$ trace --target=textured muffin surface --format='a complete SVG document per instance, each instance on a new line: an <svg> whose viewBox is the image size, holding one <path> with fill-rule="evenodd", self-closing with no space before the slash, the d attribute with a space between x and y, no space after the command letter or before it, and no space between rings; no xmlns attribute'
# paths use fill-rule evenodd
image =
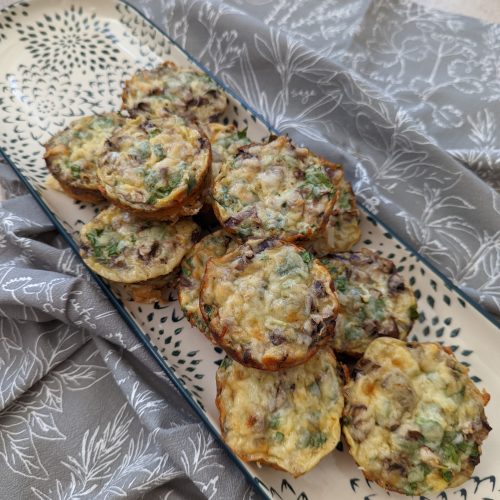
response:
<svg viewBox="0 0 500 500"><path fill-rule="evenodd" d="M258 461L289 472L295 476L303 474L314 467L321 459L335 448L340 438L340 419L344 405L341 384L337 374L335 357L329 349L323 349L303 365L274 373L244 367L226 357L217 372L217 405L219 409L222 433L227 444L245 461Z"/></svg>
<svg viewBox="0 0 500 500"><path fill-rule="evenodd" d="M320 257L331 253L344 252L349 251L359 240L361 236L360 221L360 215L351 184L345 179L342 169L338 168L335 173L339 178L338 185L338 194L331 214L326 224L314 239L305 243L306 247Z"/></svg>
<svg viewBox="0 0 500 500"><path fill-rule="evenodd" d="M192 68L184 68L178 67L172 62L166 61L153 69L138 71L131 79L126 82L122 97L122 108L127 109L132 116L142 114L152 116L161 116L172 113L201 123L213 121L219 117L225 110L227 106L227 98L223 90L207 75Z"/></svg>
<svg viewBox="0 0 500 500"><path fill-rule="evenodd" d="M45 148L46 152L44 157L49 170L58 181L66 192L76 198L86 201L97 201L102 199L99 189L99 181L97 175L97 161L102 153L102 149L106 140L118 126L124 122L124 118L116 113L107 113L99 115L83 117L73 121L67 128L56 134L46 143Z"/></svg>
<svg viewBox="0 0 500 500"><path fill-rule="evenodd" d="M80 229L81 255L88 266L98 274L110 280L123 283L136 283L168 275L179 265L183 257L192 246L199 227L191 220L186 219L173 223L141 220L126 212L112 206L102 211L93 219Z"/></svg>
<svg viewBox="0 0 500 500"><path fill-rule="evenodd" d="M185 126L183 119L172 116L152 119L141 117L129 119L107 140L104 153L99 164L98 173L106 197L123 208L132 210L139 214L145 215L162 210L165 215L178 209L200 191L211 163L211 152L208 140L197 128Z"/></svg>
<svg viewBox="0 0 500 500"><path fill-rule="evenodd" d="M474 468L479 462L482 444L490 429L485 416L484 407L490 396L479 391L469 378L467 369L449 352L438 344L405 343L397 339L381 338L370 344L364 356L358 363L354 377L345 388L344 432L352 455L368 479L375 481L384 488L410 495L420 495L458 486L471 477Z"/></svg>
<svg viewBox="0 0 500 500"><path fill-rule="evenodd" d="M181 276L179 281L178 296L179 302L184 313L192 325L197 327L206 334L208 328L200 310L199 302L199 298L201 283L203 279L206 265L209 259L216 257L220 257L235 248L237 244L232 236L222 230L220 230L206 236L195 245L186 255L181 264Z"/></svg>
<svg viewBox="0 0 500 500"><path fill-rule="evenodd" d="M330 276L327 270L304 249L276 240L251 240L223 257L208 260L200 294L200 309L208 325L213 339L233 357L243 364L267 370L274 370L297 365L304 362L333 336L338 305L336 297L330 288Z"/></svg>
<svg viewBox="0 0 500 500"><path fill-rule="evenodd" d="M402 276L397 271L393 262L363 248L360 252L345 252L324 257L319 260L330 271L340 305L335 335L332 345L335 351L354 356L361 356L370 343L379 336L388 336L404 340L408 335L418 314L414 294Z"/></svg>
<svg viewBox="0 0 500 500"><path fill-rule="evenodd" d="M252 144L239 149L234 159L225 162L213 185L214 211L221 224L228 230L244 238L252 237L257 238L274 237L288 241L312 238L325 224L333 208L337 191L331 177L333 171L330 164L304 148L296 148L288 138L281 136L265 144Z"/></svg>

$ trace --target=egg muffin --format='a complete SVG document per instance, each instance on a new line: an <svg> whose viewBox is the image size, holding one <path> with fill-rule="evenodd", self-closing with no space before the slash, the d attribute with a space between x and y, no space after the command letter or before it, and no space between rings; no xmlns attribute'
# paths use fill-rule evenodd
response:
<svg viewBox="0 0 500 500"><path fill-rule="evenodd" d="M167 275L152 279L135 283L113 283L115 291L123 302L131 300L135 302L146 304L157 303L167 304L171 290L177 286L179 277L179 269L177 268Z"/></svg>
<svg viewBox="0 0 500 500"><path fill-rule="evenodd" d="M257 461L288 472L297 477L312 469L322 458L336 448L340 438L340 421L344 404L341 382L338 375L335 357L330 349L322 349L303 365L278 372L267 372L245 367L225 357L216 374L217 392L216 404L220 413L220 426L224 440L243 461Z"/></svg>
<svg viewBox="0 0 500 500"><path fill-rule="evenodd" d="M225 162L213 185L214 212L221 224L229 231L243 238L264 238L271 237L289 241L300 239L310 239L320 232L332 212L336 196L336 187L331 178L333 173L332 164L315 155L305 148L296 148L287 137L281 136L264 144L253 144L240 148L233 159Z"/></svg>
<svg viewBox="0 0 500 500"><path fill-rule="evenodd" d="M298 365L306 361L333 336L338 305L336 297L330 288L331 279L327 270L304 249L276 240L250 240L223 257L210 259L207 264L200 292L200 310L209 328L212 339L232 357L244 365L266 370L277 370Z"/></svg>
<svg viewBox="0 0 500 500"><path fill-rule="evenodd" d="M184 256L194 244L199 230L198 226L191 219L183 219L175 223L156 221L146 221L139 219L117 207L112 206L102 211L80 229L81 255L88 266L99 275L113 282L143 284L147 280L167 279L176 269Z"/></svg>
<svg viewBox="0 0 500 500"><path fill-rule="evenodd" d="M114 130L123 123L124 119L118 113L107 113L93 116L86 116L73 121L68 127L53 136L45 145L45 153L44 158L48 169L64 191L70 196L78 200L90 202L98 202L103 200L99 187L99 180L97 176L97 160L107 138L111 136Z"/></svg>
<svg viewBox="0 0 500 500"><path fill-rule="evenodd" d="M331 214L326 224L317 236L312 240L305 243L305 247L319 256L323 256L330 253L349 251L359 240L361 236L360 223L360 215L352 188L351 184L345 179L344 174L341 168L336 168L335 175L339 176L338 189L338 195Z"/></svg>
<svg viewBox="0 0 500 500"><path fill-rule="evenodd" d="M217 123L210 123L206 128L208 137L210 141L212 150L212 154L211 177L212 181L218 176L224 163L229 160L232 160L237 153L239 148L247 145L251 143L247 136L246 130L238 130L233 124L225 125Z"/></svg>
<svg viewBox="0 0 500 500"><path fill-rule="evenodd" d="M470 478L480 460L481 446L491 429L486 419L484 409L490 395L478 390L469 378L467 368L458 362L450 350L434 343L407 343L393 338L379 338L371 343L355 369L355 375L345 388L344 432L351 454L368 479L376 482L384 488L409 495L423 495L452 487L457 487Z"/></svg>
<svg viewBox="0 0 500 500"><path fill-rule="evenodd" d="M320 258L321 263L330 271L340 305L334 338L331 345L336 352L356 357L361 356L372 341L381 335L402 339L406 339L418 315L416 301L414 294L392 261L382 257L365 248L358 252L350 252L334 254Z"/></svg>
<svg viewBox="0 0 500 500"><path fill-rule="evenodd" d="M219 257L224 255L235 248L238 245L232 236L222 230L219 230L206 236L193 247L186 255L181 264L181 276L179 281L178 294L179 303L185 315L191 324L199 329L209 337L208 332L208 328L201 313L199 305L199 296L201 284L205 271L206 264L210 258Z"/></svg>
<svg viewBox="0 0 500 500"><path fill-rule="evenodd" d="M203 204L200 199L205 183L206 176L211 164L211 149L208 139L199 129L185 125L184 119L173 116L151 119L142 116L132 119L127 119L123 125L116 130L106 142L99 164L98 171L102 192L111 202L143 219L172 220L197 213Z"/></svg>
<svg viewBox="0 0 500 500"><path fill-rule="evenodd" d="M122 109L126 109L132 117L140 114L162 116L166 114L175 114L200 123L215 121L225 111L228 102L226 94L208 75L192 68L179 68L172 62L166 61L153 69L139 71L126 81L122 96Z"/></svg>

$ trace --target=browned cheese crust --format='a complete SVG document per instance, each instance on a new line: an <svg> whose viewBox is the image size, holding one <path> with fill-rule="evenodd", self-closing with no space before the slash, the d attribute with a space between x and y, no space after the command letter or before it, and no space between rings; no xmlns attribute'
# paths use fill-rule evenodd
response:
<svg viewBox="0 0 500 500"><path fill-rule="evenodd" d="M252 144L240 148L233 159L226 162L215 180L213 188L214 213L225 229L243 238L263 238L272 237L287 241L313 238L321 231L332 211L337 194L333 165L304 148L296 148L288 137L280 136L264 144Z"/></svg>
<svg viewBox="0 0 500 500"><path fill-rule="evenodd" d="M184 120L174 116L151 119L143 117L128 120L106 141L104 153L99 163L98 173L103 194L114 204L144 219L155 220L172 220L197 213L202 205L201 197L211 162L211 148L208 140L199 129L185 125Z"/></svg>
<svg viewBox="0 0 500 500"><path fill-rule="evenodd" d="M397 339L382 337L372 342L354 370L353 378L345 388L344 432L351 454L368 479L376 482L384 488L409 495L424 495L460 485L470 478L480 459L482 444L491 429L483 410L489 399L487 392L480 392L469 378L467 368L457 361L451 350L434 343L406 343Z"/></svg>
<svg viewBox="0 0 500 500"><path fill-rule="evenodd" d="M276 240L250 240L223 257L208 261L200 293L200 310L209 327L213 340L218 344L232 357L244 365L266 370L277 370L298 365L305 362L323 345L330 340L334 332L338 305L336 297L330 288L330 276L327 270L304 249Z"/></svg>

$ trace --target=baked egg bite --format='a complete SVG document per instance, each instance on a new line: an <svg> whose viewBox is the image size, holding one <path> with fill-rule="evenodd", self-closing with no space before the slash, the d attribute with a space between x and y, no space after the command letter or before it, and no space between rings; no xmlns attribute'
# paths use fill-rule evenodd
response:
<svg viewBox="0 0 500 500"><path fill-rule="evenodd" d="M45 151L44 158L49 171L68 195L78 200L89 202L98 202L103 200L99 187L100 182L97 176L97 161L106 140L118 126L124 122L124 118L116 113L106 113L104 114L81 117L71 122L68 127L54 135L45 145Z"/></svg>
<svg viewBox="0 0 500 500"><path fill-rule="evenodd" d="M372 341L381 336L388 336L405 340L418 316L416 300L412 291L392 261L382 257L365 248L358 252L349 252L327 255L319 260L330 273L340 305L334 338L331 344L336 352L356 357L361 356Z"/></svg>
<svg viewBox="0 0 500 500"><path fill-rule="evenodd" d="M211 150L209 142L205 135L196 128L186 126L183 119L173 116L151 119L141 116L133 119L127 119L123 125L116 130L106 142L99 164L98 173L103 194L113 203L143 219L166 219L173 220L179 217L196 214L202 206L200 199L206 176L211 164Z"/></svg>
<svg viewBox="0 0 500 500"><path fill-rule="evenodd" d="M338 189L338 194L332 212L325 225L316 237L312 240L304 243L305 247L319 256L323 256L332 253L349 251L358 242L361 237L360 220L360 215L352 188L351 184L345 179L342 169L338 168L335 174L339 176Z"/></svg>
<svg viewBox="0 0 500 500"><path fill-rule="evenodd" d="M220 173L223 163L232 160L237 153L239 148L247 145L251 143L246 134L246 130L239 130L232 124L226 125L215 123L210 123L206 128L208 137L210 141L212 150L211 178L212 182Z"/></svg>
<svg viewBox="0 0 500 500"><path fill-rule="evenodd" d="M243 366L229 358L225 358L217 371L216 379L217 387L216 404L220 413L220 426L224 440L243 461L256 461L290 473L296 477L302 475L317 465L322 458L335 449L340 439L340 421L344 404L341 381L337 372L337 364L332 351L327 348L321 350L304 364L277 372L265 372Z"/></svg>
<svg viewBox="0 0 500 500"><path fill-rule="evenodd" d="M112 206L102 211L80 229L81 255L85 262L94 272L111 281L122 283L138 283L167 276L175 270L184 256L194 244L199 228L191 219L186 218L175 223L141 220L129 213L121 210L117 207Z"/></svg>
<svg viewBox="0 0 500 500"><path fill-rule="evenodd" d="M225 111L228 101L225 93L212 78L201 72L191 68L178 67L172 62L166 61L151 70L141 70L136 73L126 82L122 95L122 109L126 109L132 117L142 114L152 116L161 116L171 114L175 114L200 123L215 121Z"/></svg>
<svg viewBox="0 0 500 500"><path fill-rule="evenodd" d="M408 495L421 495L440 492L446 488L457 487L471 477L475 466L479 463L482 444L491 429L486 419L484 408L490 396L478 390L468 376L468 369L458 362L450 350L435 343L406 343L397 339L382 337L372 342L355 368L353 378L344 389L345 405L343 423L343 431L353 457L368 479L376 482L384 488Z"/></svg>
<svg viewBox="0 0 500 500"><path fill-rule="evenodd" d="M333 209L337 190L331 178L333 165L317 156L305 148L296 148L287 137L281 136L263 144L252 144L239 148L234 158L223 164L220 174L216 178L213 185L214 213L225 229L243 238L263 238L272 237L287 241L312 238L321 230L326 223Z"/></svg>
<svg viewBox="0 0 500 500"><path fill-rule="evenodd" d="M178 290L178 299L181 307L185 315L191 324L199 329L210 338L208 334L208 328L200 310L199 301L200 287L204 276L206 264L211 258L224 256L228 251L233 250L237 245L235 238L223 230L219 230L206 236L195 245L186 255L181 264L181 273Z"/></svg>
<svg viewBox="0 0 500 500"><path fill-rule="evenodd" d="M338 305L337 299L330 287L331 278L327 270L304 249L278 240L267 239L249 241L222 257L209 259L200 291L200 310L209 328L212 339L232 357L244 365L266 370L277 370L298 365L308 360L318 349L333 337Z"/></svg>

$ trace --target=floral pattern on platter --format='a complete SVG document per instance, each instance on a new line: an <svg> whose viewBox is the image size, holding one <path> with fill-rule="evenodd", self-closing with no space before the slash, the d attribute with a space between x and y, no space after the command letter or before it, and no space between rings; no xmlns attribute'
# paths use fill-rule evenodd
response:
<svg viewBox="0 0 500 500"><path fill-rule="evenodd" d="M41 158L43 141L74 118L87 113L112 109L118 105L121 82L138 67L155 64L167 56L180 64L190 64L185 55L127 5L110 2L75 2L57 14L40 2L37 10L26 4L19 6L29 14L12 16L22 24L10 23L9 29L17 38L23 57L7 66L5 82L0 87L0 138L4 148L69 234L76 238L78 228L95 214L99 207L69 199L62 193L41 187L46 171ZM422 262L373 219L362 213L362 239L357 248L365 246L395 261L399 270L414 287L419 307L419 318L410 336L412 340L435 341L450 345L460 361L470 366L472 379L480 386L496 391L500 384L494 369L499 354L498 345L487 341L495 334L493 326ZM228 75L225 81L255 100L255 104L284 129L301 124L300 132L312 140L321 140L322 136L313 125L339 107L345 95L334 89L312 108L304 107L312 96L309 91L292 85L292 72L298 73L304 80L326 76L312 72L321 57L304 57L298 44L273 33L270 41L260 35L255 37L256 52L269 63L285 61L290 74L280 67L282 83L290 92L283 90L272 103L256 84L249 47L240 42L234 30L223 30L219 37L215 27L225 14L234 14L235 9L227 5L218 10L206 4L198 18L209 20L208 37L201 56L212 58L211 69L221 74L238 63L245 69L244 86ZM165 364L210 424L217 429L218 415L215 406L215 372L223 357L222 350L213 347L183 316L173 294L165 305L124 302L123 306L143 334L142 341L163 357ZM331 487L344 499L400 497L386 492L364 480L346 451L340 445L338 450L323 460L318 467L302 478L294 479L281 472L252 465L242 465L268 496L283 500L317 498ZM105 442L107 425L84 431L79 451L66 457L76 478L66 486L58 479L48 484L37 461L33 461L33 493L39 498L63 498L63 490L78 496L86 492L80 477L85 466L81 456ZM379 169L380 180L390 192L401 171L412 178L424 175L427 158L424 146L402 154L399 147L413 130L402 116L391 153ZM447 493L447 498L491 496L499 463L494 450L500 446L500 440L493 434L474 478L460 488ZM233 99L223 120L247 129L250 139L263 140L270 130L239 102ZM154 484L154 471L158 470L157 478L168 477L171 471L162 460L151 452L154 439L139 434L133 444L137 460L147 460L150 465L145 473L144 484ZM183 452L187 471L196 467L218 467L212 442L201 437L199 442L191 442ZM64 34L87 32L69 43L60 32L53 47L35 49L28 34L44 30L51 37L49 25L65 28ZM127 452L116 446L115 474L107 467L105 476L118 485L120 471L127 469ZM0 286L17 299L30 292L32 283L11 282L0 279ZM457 179L443 168L430 181L428 196L438 196L440 182L453 184ZM89 38L99 41L92 49L96 55L84 51L77 63L71 64L72 48ZM117 429L118 440L131 428L124 413L119 407L115 419L109 426ZM42 421L50 423L56 440L59 419L64 417L57 409ZM182 41L187 42L188 26L179 21L171 31ZM367 142L371 140L369 119L363 115L357 123ZM298 99L304 111L290 118L283 109ZM372 195L360 176L359 189L376 208L380 200ZM494 428L500 397L494 397L487 411ZM143 396L137 404L139 412L162 404ZM199 487L217 499L217 481L208 481ZM11 459L8 470L24 475L23 465ZM371 94L369 103L383 114L386 110ZM122 341L123 332L112 333L114 341ZM411 168L416 158L421 168ZM93 317L88 314L84 321L93 322ZM36 440L27 443L36 450ZM281 52L282 42L286 47L285 55ZM51 409L43 403L43 412ZM457 202L444 197L447 203Z"/></svg>
<svg viewBox="0 0 500 500"><path fill-rule="evenodd" d="M51 15L45 14L33 24L24 24L16 29L20 36L20 40L30 53L31 57L46 70L52 72L72 72L76 69L84 75L88 72L94 73L98 70L106 70L109 63L118 63L120 51L116 45L116 41L107 21L98 18L95 12L86 12L82 6L69 5L69 8Z"/></svg>

